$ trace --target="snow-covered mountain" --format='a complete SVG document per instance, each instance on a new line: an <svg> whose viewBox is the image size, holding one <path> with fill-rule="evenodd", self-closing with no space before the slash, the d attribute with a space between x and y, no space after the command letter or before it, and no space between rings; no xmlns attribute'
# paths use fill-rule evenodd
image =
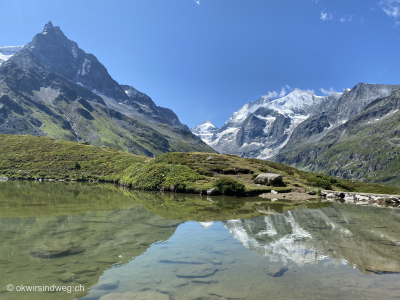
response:
<svg viewBox="0 0 400 300"><path fill-rule="evenodd" d="M4 47L0 47L0 65L6 61L10 58L17 52L25 46L6 46Z"/></svg>
<svg viewBox="0 0 400 300"><path fill-rule="evenodd" d="M214 132L216 132L219 128L214 125L213 125L211 121L208 120L202 123L202 124L195 127L191 128L191 130L194 134L200 138L205 142L208 144L211 142L211 138L213 137Z"/></svg>
<svg viewBox="0 0 400 300"><path fill-rule="evenodd" d="M296 89L289 94L279 99L272 100L268 97L264 96L255 101L246 104L237 111L233 113L232 117L219 129L209 130L207 121L199 126L193 128L192 132L196 134L217 151L221 153L233 154L245 157L252 157L262 159L266 159L278 153L279 149L285 146L295 128L302 122L311 116L319 113L333 106L337 101L341 94L337 93L327 97L318 96L312 91L304 91ZM199 132L204 128L204 133L202 137Z"/></svg>

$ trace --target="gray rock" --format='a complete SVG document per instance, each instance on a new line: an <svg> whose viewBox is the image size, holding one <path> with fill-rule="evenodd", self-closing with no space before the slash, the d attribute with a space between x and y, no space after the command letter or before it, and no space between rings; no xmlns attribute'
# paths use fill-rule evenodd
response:
<svg viewBox="0 0 400 300"><path fill-rule="evenodd" d="M264 173L259 175L258 175L255 180L257 183L266 184L273 184L282 182L283 178L283 176L279 174L271 173Z"/></svg>
<svg viewBox="0 0 400 300"><path fill-rule="evenodd" d="M215 188L214 188L207 190L207 195L211 195L215 194Z"/></svg>
<svg viewBox="0 0 400 300"><path fill-rule="evenodd" d="M0 181L8 181L9 179L10 178L4 177L0 177Z"/></svg>

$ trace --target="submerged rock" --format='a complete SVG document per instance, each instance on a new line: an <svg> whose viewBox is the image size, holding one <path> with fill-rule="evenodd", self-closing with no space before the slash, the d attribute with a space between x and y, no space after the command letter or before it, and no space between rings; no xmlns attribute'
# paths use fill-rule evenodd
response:
<svg viewBox="0 0 400 300"><path fill-rule="evenodd" d="M72 242L64 247L56 248L53 249L45 247L43 248L39 248L35 249L30 252L30 255L37 258L41 258L46 259L60 257L64 256L73 255L85 252L85 248L79 246L75 246Z"/></svg>
<svg viewBox="0 0 400 300"><path fill-rule="evenodd" d="M67 273L65 274L59 278L59 280L65 283L68 283L73 281L79 277L75 274L71 273Z"/></svg>
<svg viewBox="0 0 400 300"><path fill-rule="evenodd" d="M284 273L288 271L289 269L287 267L273 266L269 266L265 268L264 267L264 271L268 276L275 277L280 277L284 275Z"/></svg>
<svg viewBox="0 0 400 300"><path fill-rule="evenodd" d="M110 279L108 280L104 280L100 282L95 286L94 285L93 289L100 290L112 290L118 288L119 284L119 280Z"/></svg>
<svg viewBox="0 0 400 300"><path fill-rule="evenodd" d="M84 267L84 268L74 271L72 271L72 273L76 274L91 273L96 272L100 269L97 267Z"/></svg>
<svg viewBox="0 0 400 300"><path fill-rule="evenodd" d="M90 290L89 294L84 297L85 300L97 300L103 296L109 293L109 291L101 290L92 290L94 289Z"/></svg>
<svg viewBox="0 0 400 300"><path fill-rule="evenodd" d="M99 259L96 259L95 262L98 263L113 264L117 262L116 259L112 258L103 258Z"/></svg>
<svg viewBox="0 0 400 300"><path fill-rule="evenodd" d="M217 267L211 264L205 264L203 265L198 265L186 267L178 270L177 273L177 277L182 278L202 278L210 276L217 272Z"/></svg>
<svg viewBox="0 0 400 300"><path fill-rule="evenodd" d="M172 280L171 285L172 287L177 288L188 285L190 283L187 280L183 279L177 279L173 281Z"/></svg>
<svg viewBox="0 0 400 300"><path fill-rule="evenodd" d="M142 292L134 293L130 292L124 293L113 293L103 296L98 300L168 300L171 298L166 294L159 293L155 292L147 291L146 292Z"/></svg>
<svg viewBox="0 0 400 300"><path fill-rule="evenodd" d="M209 290L208 293L211 295L213 295L230 299L244 299L249 295L249 291L240 286L234 284L222 283L221 284L217 284L212 286Z"/></svg>

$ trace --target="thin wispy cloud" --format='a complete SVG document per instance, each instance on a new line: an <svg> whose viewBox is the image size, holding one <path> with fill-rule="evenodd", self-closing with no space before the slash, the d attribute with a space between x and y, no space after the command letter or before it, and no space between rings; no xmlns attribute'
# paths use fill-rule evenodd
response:
<svg viewBox="0 0 400 300"><path fill-rule="evenodd" d="M347 15L345 16L340 18L340 22L344 23L345 22L349 22L353 21L354 15Z"/></svg>
<svg viewBox="0 0 400 300"><path fill-rule="evenodd" d="M282 87L282 89L280 93L279 92L279 97L284 97L287 93L285 89L285 88Z"/></svg>
<svg viewBox="0 0 400 300"><path fill-rule="evenodd" d="M329 90L325 90L324 88L320 88L320 91L324 94L329 96L330 95L335 94L338 92L331 87Z"/></svg>
<svg viewBox="0 0 400 300"><path fill-rule="evenodd" d="M194 2L200 6L200 0L194 0Z"/></svg>
<svg viewBox="0 0 400 300"><path fill-rule="evenodd" d="M321 14L320 19L324 21L328 21L333 20L333 15L330 13L325 12L327 11L321 11Z"/></svg>
<svg viewBox="0 0 400 300"><path fill-rule="evenodd" d="M379 2L379 5L386 14L390 17L392 17L396 19L400 17L400 0L383 0Z"/></svg>
<svg viewBox="0 0 400 300"><path fill-rule="evenodd" d="M264 97L269 98L271 99L276 98L278 97L278 93L275 91L271 91L269 92L268 93L268 94L261 96Z"/></svg>

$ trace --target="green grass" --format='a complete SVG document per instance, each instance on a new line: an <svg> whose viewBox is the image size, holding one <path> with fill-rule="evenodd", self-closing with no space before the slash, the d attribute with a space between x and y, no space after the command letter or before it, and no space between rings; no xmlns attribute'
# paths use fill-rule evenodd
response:
<svg viewBox="0 0 400 300"><path fill-rule="evenodd" d="M301 171L280 163L253 159L246 159L231 155L226 155L194 152L190 153L166 153L154 159L116 150L111 148L91 146L81 143L57 140L47 137L0 135L0 176L24 179L35 179L39 178L72 181L100 181L115 182L141 190L158 190L195 193L205 193L209 189L215 187L223 193L231 193L218 185L221 183L227 184L234 194L239 194L249 196L275 190L280 193L295 192L303 192L307 190L332 189L342 191L348 191L393 194L400 194L400 188L375 184L370 184L334 178L326 175ZM254 177L263 172L278 173L284 176L284 182L278 186L261 186L254 183Z"/></svg>

